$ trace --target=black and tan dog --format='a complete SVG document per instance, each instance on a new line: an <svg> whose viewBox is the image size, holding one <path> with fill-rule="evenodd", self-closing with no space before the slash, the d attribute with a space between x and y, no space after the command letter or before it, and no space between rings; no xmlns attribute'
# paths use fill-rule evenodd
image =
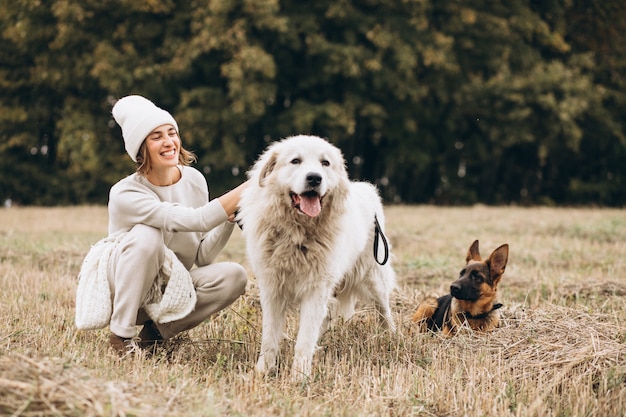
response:
<svg viewBox="0 0 626 417"><path fill-rule="evenodd" d="M496 303L497 287L505 270L508 258L509 249L508 244L502 245L493 251L487 260L482 260L479 251L479 243L477 239L469 248L466 258L466 267L460 271L460 277L450 285L450 294L438 298L432 297L427 297L420 303L412 319L415 322L419 323L421 331L429 330L436 331L440 330L446 335L453 336L466 322L472 330L487 332L497 327L499 322L499 314L498 310L503 304Z"/></svg>

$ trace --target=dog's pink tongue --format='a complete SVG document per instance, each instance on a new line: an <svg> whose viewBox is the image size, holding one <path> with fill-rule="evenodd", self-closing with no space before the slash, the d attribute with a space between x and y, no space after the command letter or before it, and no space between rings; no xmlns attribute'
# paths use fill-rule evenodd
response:
<svg viewBox="0 0 626 417"><path fill-rule="evenodd" d="M319 196L300 195L300 210L304 213L311 217L315 217L318 216L321 210L321 204Z"/></svg>

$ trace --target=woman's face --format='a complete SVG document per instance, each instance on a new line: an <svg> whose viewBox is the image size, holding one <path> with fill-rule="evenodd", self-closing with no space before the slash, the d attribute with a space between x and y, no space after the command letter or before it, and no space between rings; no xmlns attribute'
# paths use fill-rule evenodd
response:
<svg viewBox="0 0 626 417"><path fill-rule="evenodd" d="M176 130L173 125L165 124L154 129L147 137L145 141L150 162L150 169L159 169L177 166L179 161L180 143L180 139Z"/></svg>

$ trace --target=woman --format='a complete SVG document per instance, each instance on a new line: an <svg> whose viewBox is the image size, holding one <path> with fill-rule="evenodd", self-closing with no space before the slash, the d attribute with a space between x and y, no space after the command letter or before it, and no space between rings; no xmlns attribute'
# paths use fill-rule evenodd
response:
<svg viewBox="0 0 626 417"><path fill-rule="evenodd" d="M109 241L116 241L109 254L106 267L112 302L110 321L110 345L119 354L124 355L137 344L143 349L196 326L212 314L228 306L246 291L247 273L241 265L230 262L212 263L232 234L234 214L246 183L209 202L207 185L203 175L189 165L196 157L182 147L177 123L169 113L141 96L127 96L117 101L112 110L113 116L121 128L126 150L138 167L135 173L121 180L111 188L108 205L109 219ZM193 283L195 304L189 306L190 313L174 320L160 321L150 316L146 306L149 298L154 298L154 287L162 291L156 298L160 298L173 281L156 281L164 272L168 254L174 253L176 264L181 263ZM143 325L137 341L135 325Z"/></svg>

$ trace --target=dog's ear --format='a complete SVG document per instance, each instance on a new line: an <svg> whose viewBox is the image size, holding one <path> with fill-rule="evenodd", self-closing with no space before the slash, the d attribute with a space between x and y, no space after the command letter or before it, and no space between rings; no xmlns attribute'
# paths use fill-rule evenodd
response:
<svg viewBox="0 0 626 417"><path fill-rule="evenodd" d="M508 259L509 248L508 244L503 244L492 252L487 262L489 266L490 270L490 276L494 278L494 281L499 281L500 278L505 271L505 269Z"/></svg>
<svg viewBox="0 0 626 417"><path fill-rule="evenodd" d="M482 261L482 259L479 252L479 241L475 240L470 247L467 254L466 259L466 263L469 263L470 260L478 261Z"/></svg>
<svg viewBox="0 0 626 417"><path fill-rule="evenodd" d="M259 186L262 187L264 186L264 179L271 174L275 167L277 162L277 156L275 152L270 155L270 157L268 160L263 166L259 174L258 180L259 182Z"/></svg>

